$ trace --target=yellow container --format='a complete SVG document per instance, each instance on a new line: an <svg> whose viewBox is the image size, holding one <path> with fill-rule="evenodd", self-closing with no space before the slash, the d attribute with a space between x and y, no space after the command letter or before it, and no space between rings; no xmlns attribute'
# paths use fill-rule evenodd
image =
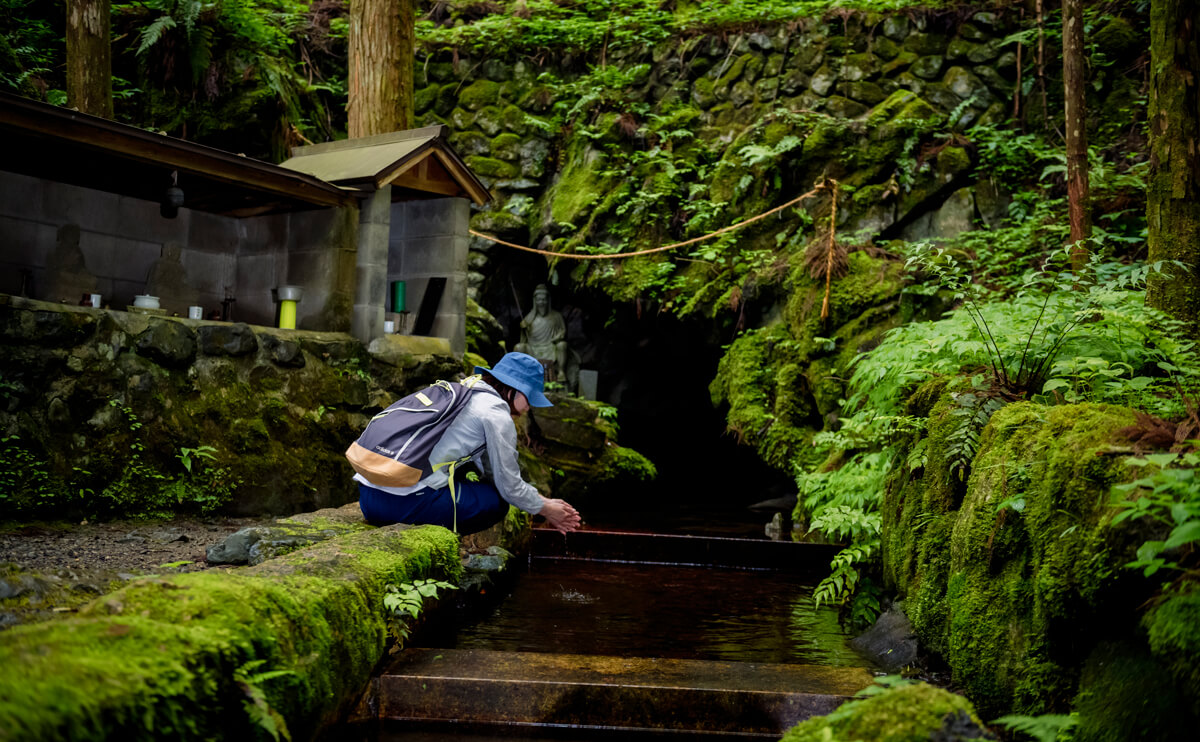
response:
<svg viewBox="0 0 1200 742"><path fill-rule="evenodd" d="M280 302L280 310L279 329L296 329L296 311L297 301L284 300Z"/></svg>

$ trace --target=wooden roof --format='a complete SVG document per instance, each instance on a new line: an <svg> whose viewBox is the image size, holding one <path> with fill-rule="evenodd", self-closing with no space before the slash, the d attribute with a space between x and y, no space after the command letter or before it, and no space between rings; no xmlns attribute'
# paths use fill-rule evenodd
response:
<svg viewBox="0 0 1200 742"><path fill-rule="evenodd" d="M160 200L175 170L189 209L237 217L357 204L356 193L299 171L67 109L0 93L0 136L5 150L0 169L156 202Z"/></svg>
<svg viewBox="0 0 1200 742"><path fill-rule="evenodd" d="M390 184L393 188L393 199L399 200L414 192L466 197L481 206L492 199L487 188L446 142L446 126L433 126L422 128L293 148L292 158L282 163L282 167L311 175L325 181L348 187L379 188Z"/></svg>

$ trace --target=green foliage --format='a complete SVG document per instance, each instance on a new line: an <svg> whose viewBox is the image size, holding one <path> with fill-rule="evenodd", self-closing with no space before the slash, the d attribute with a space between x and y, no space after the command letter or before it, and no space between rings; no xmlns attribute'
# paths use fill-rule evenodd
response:
<svg viewBox="0 0 1200 742"><path fill-rule="evenodd" d="M650 0L584 0L567 4L545 0L524 0L516 2L464 3L450 9L450 15L439 24L430 18L417 21L417 37L431 50L448 48L474 55L602 52L606 54L651 47L670 36L758 28L803 17L820 17L835 10L896 11L917 5L937 7L949 3L939 0L737 0L721 3L682 3L680 8Z"/></svg>
<svg viewBox="0 0 1200 742"><path fill-rule="evenodd" d="M249 718L253 724L264 731L276 742L281 739L291 742L291 736L284 717L270 705L264 692L260 686L264 683L277 678L296 675L293 671L285 670L261 671L255 672L266 662L265 658L246 662L235 670L233 679L246 697L243 701L243 706Z"/></svg>
<svg viewBox="0 0 1200 742"><path fill-rule="evenodd" d="M994 720L990 723L1004 727L1011 732L1018 732L1028 736L1039 742L1053 742L1071 739L1070 730L1078 724L1079 719L1077 714L1064 715L1054 714L1046 714L1036 716L1014 715L1007 715Z"/></svg>
<svg viewBox="0 0 1200 742"><path fill-rule="evenodd" d="M438 599L438 590L454 590L456 586L447 582L433 579L421 579L403 583L398 586L391 584L386 586L382 602L389 613L388 627L389 632L395 641L394 651L402 648L410 636L412 628L411 623L420 616L426 599Z"/></svg>
<svg viewBox="0 0 1200 742"><path fill-rule="evenodd" d="M1147 541L1137 550L1137 560L1127 564L1131 568L1140 568L1148 578L1161 569L1184 570L1177 559L1193 554L1200 539L1200 479L1195 475L1200 462L1200 452L1193 451L1186 453L1159 453L1126 459L1126 465L1149 470L1149 474L1133 481L1113 487L1113 502L1120 510L1113 519L1114 524L1129 519L1143 519L1154 523L1157 530L1167 532L1164 539Z"/></svg>
<svg viewBox="0 0 1200 742"><path fill-rule="evenodd" d="M48 4L27 0L0 0L0 90L30 97L40 97L41 89L49 84L48 78L52 78L57 54L61 54L61 39L51 22L54 12ZM61 15L61 7L56 10Z"/></svg>

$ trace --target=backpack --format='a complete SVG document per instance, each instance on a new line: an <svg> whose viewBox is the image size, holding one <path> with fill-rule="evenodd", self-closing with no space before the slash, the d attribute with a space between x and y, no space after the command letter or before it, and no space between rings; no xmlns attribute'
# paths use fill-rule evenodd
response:
<svg viewBox="0 0 1200 742"><path fill-rule="evenodd" d="M483 447L456 461L436 463L429 461L432 449L475 392L482 391L475 386L482 378L478 375L468 377L457 384L441 381L401 399L373 417L357 440L350 445L345 454L352 467L374 486L404 487L413 486L437 469L448 465L452 476L454 467L473 458Z"/></svg>

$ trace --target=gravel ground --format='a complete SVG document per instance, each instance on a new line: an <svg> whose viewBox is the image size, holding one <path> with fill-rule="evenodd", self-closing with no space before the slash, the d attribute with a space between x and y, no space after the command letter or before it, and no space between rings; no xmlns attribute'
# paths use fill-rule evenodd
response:
<svg viewBox="0 0 1200 742"><path fill-rule="evenodd" d="M205 559L205 550L243 527L273 522L274 518L240 518L218 517L209 519L180 518L161 521L120 521L99 523L11 525L0 530L0 564L8 563L24 571L54 573L65 569L74 572L95 570L139 574L165 571L196 571L210 568Z"/></svg>

